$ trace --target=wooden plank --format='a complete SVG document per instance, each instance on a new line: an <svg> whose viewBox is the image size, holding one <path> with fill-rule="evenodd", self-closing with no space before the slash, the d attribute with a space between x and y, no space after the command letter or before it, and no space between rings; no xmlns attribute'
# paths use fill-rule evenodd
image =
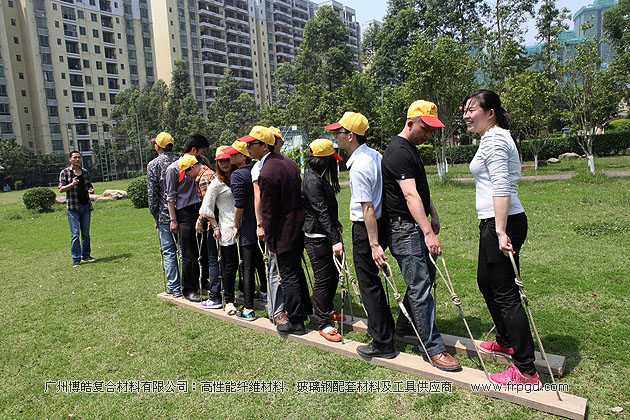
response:
<svg viewBox="0 0 630 420"><path fill-rule="evenodd" d="M458 354L470 357L477 358L477 354L473 343L470 339L447 334L442 334L442 336L446 349L453 354ZM564 373L566 364L566 360L564 356L547 353L552 372L557 377L561 377ZM344 331L348 328L360 332L367 332L367 320L355 316L353 320L346 312L345 316ZM482 358L494 361L500 363L508 364L512 362L511 358L507 356L496 354L489 354L480 352ZM535 365L537 370L548 375L548 368L541 354L535 351ZM419 345L416 335L399 335L397 334L395 338L399 341L415 345ZM255 309L267 311L266 306L262 301L255 301ZM313 314L310 318L312 321L317 322ZM475 340L477 347L481 341ZM242 300L236 299L236 301L242 304Z"/></svg>
<svg viewBox="0 0 630 420"><path fill-rule="evenodd" d="M561 393L562 400L558 400L555 392L540 391L527 393L523 391L500 389L491 385L485 389L473 391L473 387L479 384L489 384L483 372L475 369L465 367L459 372L444 372L433 367L419 356L405 353L399 353L395 359L363 359L371 363L379 366L417 376L430 380L443 381L451 381L453 386L517 404L526 406L552 414L572 419L586 419L587 400L570 394ZM205 310L197 303L193 303L181 298L175 298L164 293L159 293L158 298L188 309L230 322L258 331L278 336L274 325L264 316L253 321L245 321L233 316L228 316L223 310ZM309 329L307 334L303 336L280 336L286 339L356 359L362 359L356 352L356 347L362 344L348 339L345 344L328 342L315 331Z"/></svg>

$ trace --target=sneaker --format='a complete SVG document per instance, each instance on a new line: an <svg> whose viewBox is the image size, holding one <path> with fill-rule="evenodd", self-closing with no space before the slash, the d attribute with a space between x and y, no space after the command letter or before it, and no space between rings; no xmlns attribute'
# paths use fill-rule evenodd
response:
<svg viewBox="0 0 630 420"><path fill-rule="evenodd" d="M96 260L96 259L90 256L88 257L84 257L83 256L82 261L89 262L95 262Z"/></svg>
<svg viewBox="0 0 630 420"><path fill-rule="evenodd" d="M514 355L514 350L512 347L508 348L503 347L498 344L496 340L488 342L484 341L479 344L480 350L485 353L492 354L501 354L510 357Z"/></svg>
<svg viewBox="0 0 630 420"><path fill-rule="evenodd" d="M77 268L80 267L80 261L73 261L73 268Z"/></svg>
<svg viewBox="0 0 630 420"><path fill-rule="evenodd" d="M378 358L392 359L396 357L396 353L394 348L390 349L380 349L375 346L373 342L366 345L357 346L356 350L360 356L367 358L380 357Z"/></svg>
<svg viewBox="0 0 630 420"><path fill-rule="evenodd" d="M205 309L221 309L223 308L222 303L221 301L213 301L209 299L200 303L201 307Z"/></svg>
<svg viewBox="0 0 630 420"><path fill-rule="evenodd" d="M261 292L260 293L260 300L265 303L267 302L267 293Z"/></svg>
<svg viewBox="0 0 630 420"><path fill-rule="evenodd" d="M237 312L237 310L234 304L235 303L227 303L225 307L225 312L229 315L235 315Z"/></svg>
<svg viewBox="0 0 630 420"><path fill-rule="evenodd" d="M243 311L237 311L236 316L238 318L248 321L253 321L257 318L253 310L249 309L243 309Z"/></svg>
<svg viewBox="0 0 630 420"><path fill-rule="evenodd" d="M180 290L177 290L171 291L170 290L166 292L174 298L179 298L183 296Z"/></svg>
<svg viewBox="0 0 630 420"><path fill-rule="evenodd" d="M528 384L533 385L534 389L538 389L542 384L539 377L538 373L531 377L527 377L522 374L515 365L511 364L504 372L498 373L490 374L490 379L493 383L498 384L504 385L511 384Z"/></svg>

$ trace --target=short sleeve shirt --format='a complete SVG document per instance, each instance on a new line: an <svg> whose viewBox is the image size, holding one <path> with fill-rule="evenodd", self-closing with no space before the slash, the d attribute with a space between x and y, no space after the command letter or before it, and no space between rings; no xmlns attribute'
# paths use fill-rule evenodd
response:
<svg viewBox="0 0 630 420"><path fill-rule="evenodd" d="M389 217L399 217L410 220L413 220L403 193L401 188L397 181L408 179L414 179L419 196L421 197L426 215L428 215L430 210L430 193L426 174L420 154L418 149L404 138L400 136L395 136L387 148L384 153L382 162L383 184L386 206Z"/></svg>
<svg viewBox="0 0 630 420"><path fill-rule="evenodd" d="M383 189L381 169L381 154L364 144L356 149L347 161L347 165L349 172L351 194L350 209L350 220L360 222L364 221L361 203L370 202L374 205L375 216L377 220L381 218L382 214L382 193Z"/></svg>

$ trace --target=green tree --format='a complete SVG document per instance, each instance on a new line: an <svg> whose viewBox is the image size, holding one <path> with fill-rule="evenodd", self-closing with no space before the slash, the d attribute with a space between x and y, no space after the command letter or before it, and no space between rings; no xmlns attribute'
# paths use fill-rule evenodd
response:
<svg viewBox="0 0 630 420"><path fill-rule="evenodd" d="M617 52L611 69L615 78L619 81L623 88L624 99L627 104L630 103L630 90L628 87L628 80L630 80L630 0L620 0L618 4L610 9L604 14L603 23L603 27Z"/></svg>
<svg viewBox="0 0 630 420"><path fill-rule="evenodd" d="M577 135L579 145L587 156L591 172L595 173L593 150L593 143L595 139L596 130L601 127L612 117L617 114L618 106L621 95L612 73L601 69L602 60L598 54L598 40L594 38L587 38L581 43L576 45L576 55L567 61L563 67L561 93L566 99L569 105L565 115L573 132Z"/></svg>
<svg viewBox="0 0 630 420"><path fill-rule="evenodd" d="M553 82L548 80L544 72L529 69L524 72L514 76L507 80L505 86L504 105L512 117L511 129L519 141L524 137L529 140L528 144L534 157L536 171L538 168L538 155L545 146L550 135L552 121L557 117L558 111L554 97L556 86Z"/></svg>
<svg viewBox="0 0 630 420"><path fill-rule="evenodd" d="M481 25L481 13L480 2L476 0L425 0L426 10L424 16L426 31L434 38L438 38L442 36L452 37L463 44L467 44L471 36Z"/></svg>
<svg viewBox="0 0 630 420"><path fill-rule="evenodd" d="M362 38L361 43L361 60L364 68L368 68L371 66L378 47L378 40L381 35L380 32L380 28L378 24L373 21L368 27L365 32L361 34Z"/></svg>
<svg viewBox="0 0 630 420"><path fill-rule="evenodd" d="M439 175L443 178L446 174L447 169L446 154L446 145L453 137L455 130L461 126L461 103L464 97L475 90L475 62L467 48L452 37L443 36L435 40L426 37L420 38L412 45L405 63L409 76L404 85L410 96L415 96L412 100L425 99L435 103L438 107L439 117L446 127L441 130L441 136L439 140L441 144L437 157Z"/></svg>
<svg viewBox="0 0 630 420"><path fill-rule="evenodd" d="M0 140L0 166L5 169L0 171L0 175L5 180L3 181L13 185L16 181L20 181L24 184L29 184L27 181L28 174L34 163L32 154L29 148L19 145L12 141L8 140Z"/></svg>
<svg viewBox="0 0 630 420"><path fill-rule="evenodd" d="M559 46L557 39L558 35L570 27L565 22L571 18L571 14L569 9L565 8L561 10L557 8L555 0L544 0L538 11L536 19L536 27L538 32L536 36L536 40L542 43L542 58L546 71L548 80L552 81L552 72L554 65L554 61L553 57Z"/></svg>

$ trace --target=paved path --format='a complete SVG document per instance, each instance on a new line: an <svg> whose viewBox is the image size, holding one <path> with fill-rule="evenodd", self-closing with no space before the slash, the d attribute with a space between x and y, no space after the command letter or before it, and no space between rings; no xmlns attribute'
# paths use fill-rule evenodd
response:
<svg viewBox="0 0 630 420"><path fill-rule="evenodd" d="M568 173L556 174L540 175L536 175L522 176L520 180L533 181L541 181L556 180L569 179L576 175L573 171ZM630 170L610 170L606 171L596 171L596 173L601 173L608 176L613 177L630 177ZM473 182L473 178L455 178L454 180L461 182Z"/></svg>

